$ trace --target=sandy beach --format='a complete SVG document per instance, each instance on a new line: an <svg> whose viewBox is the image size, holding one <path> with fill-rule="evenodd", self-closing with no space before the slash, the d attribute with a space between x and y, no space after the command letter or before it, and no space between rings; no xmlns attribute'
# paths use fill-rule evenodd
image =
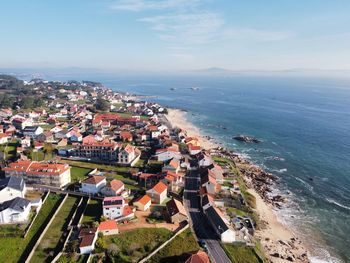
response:
<svg viewBox="0 0 350 263"><path fill-rule="evenodd" d="M301 242L293 232L286 226L279 222L277 217L271 205L266 203L258 193L253 189L249 189L250 193L256 197L256 211L259 215L260 219L263 224L262 228L256 231L255 236L260 242L267 256L270 261L279 263L286 262L309 262L306 258L307 251ZM186 117L187 113L181 110L175 109L169 109L168 112L167 118L171 124L175 127L181 128L187 131L187 135L190 136L197 137L204 149L208 150L219 147L221 146L210 140L200 132L198 128L188 121Z"/></svg>
<svg viewBox="0 0 350 263"><path fill-rule="evenodd" d="M191 123L187 121L187 112L177 109L168 109L168 113L166 117L173 126L176 127L186 130L188 136L193 137L197 137L203 149L208 150L210 149L219 147L220 145L210 140L206 137L202 135L199 129Z"/></svg>

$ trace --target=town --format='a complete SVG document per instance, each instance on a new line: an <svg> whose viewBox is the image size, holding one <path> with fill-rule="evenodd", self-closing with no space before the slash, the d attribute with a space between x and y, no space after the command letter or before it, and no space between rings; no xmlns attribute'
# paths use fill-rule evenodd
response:
<svg viewBox="0 0 350 263"><path fill-rule="evenodd" d="M38 79L23 81L11 76L1 75L0 80L0 156L2 176L0 182L0 258L6 258L7 262L265 262L265 256L254 233L260 222L254 210L255 200L247 190L247 183L235 161L238 156L226 155L219 149L204 149L199 139L187 135L186 131L172 124L167 118L168 109L156 103L147 102L133 95L113 91L96 82L86 81L49 81Z"/></svg>

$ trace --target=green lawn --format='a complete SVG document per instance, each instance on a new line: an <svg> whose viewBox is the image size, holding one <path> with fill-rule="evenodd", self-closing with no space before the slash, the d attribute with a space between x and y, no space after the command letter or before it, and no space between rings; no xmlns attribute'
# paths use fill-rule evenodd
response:
<svg viewBox="0 0 350 263"><path fill-rule="evenodd" d="M249 247L242 244L223 244L223 247L226 253L230 259L233 263L262 263L264 262L263 257L260 253L259 250L253 247Z"/></svg>
<svg viewBox="0 0 350 263"><path fill-rule="evenodd" d="M65 238L63 235L65 232L72 216L79 201L79 197L68 196L61 208L54 219L51 224L33 255L31 262L35 263L38 262L50 262L51 260L59 251L55 251L59 245L63 243Z"/></svg>
<svg viewBox="0 0 350 263"><path fill-rule="evenodd" d="M172 257L176 257L188 252L198 251L200 248L190 229L187 229L162 249L155 255L149 260L146 262L148 263L173 262L177 262L168 258Z"/></svg>
<svg viewBox="0 0 350 263"><path fill-rule="evenodd" d="M16 147L17 149L18 143L17 141L12 141L6 144L0 145L0 151L3 152L4 152L5 156L4 156L6 160L11 160L15 158L17 154Z"/></svg>
<svg viewBox="0 0 350 263"><path fill-rule="evenodd" d="M89 168L85 168L73 166L71 168L71 178L72 182L74 182L85 179L87 176L87 175L93 170Z"/></svg>
<svg viewBox="0 0 350 263"><path fill-rule="evenodd" d="M108 256L113 258L115 261L114 262L122 263L131 262L137 262L146 256L152 251L167 240L172 236L172 231L162 228L155 228L151 229L147 228L141 228L134 230L125 232L115 236L108 236L104 237L105 249L109 250Z"/></svg>
<svg viewBox="0 0 350 263"><path fill-rule="evenodd" d="M44 153L44 151L38 150L36 151L31 151L30 155L30 159L34 161L44 161L51 160L54 156L54 154L50 153Z"/></svg>
<svg viewBox="0 0 350 263"><path fill-rule="evenodd" d="M55 127L55 125L53 124L43 124L45 125L40 125L41 129L42 127L44 131L48 131Z"/></svg>
<svg viewBox="0 0 350 263"><path fill-rule="evenodd" d="M57 263L83 263L87 262L89 255L73 255L63 254L57 261Z"/></svg>
<svg viewBox="0 0 350 263"><path fill-rule="evenodd" d="M6 262L18 262L21 258L22 262L30 252L32 247L40 235L49 220L55 209L59 204L63 197L51 193L48 197L46 201L43 205L40 211L26 237L26 238L19 237L9 238L0 238L0 259L6 259Z"/></svg>
<svg viewBox="0 0 350 263"><path fill-rule="evenodd" d="M127 167L120 167L112 165L103 164L99 164L95 163L78 161L68 160L65 159L60 161L63 163L66 163L72 166L81 167L83 168L96 169L96 168L103 171L120 172L131 172L129 171L133 168Z"/></svg>
<svg viewBox="0 0 350 263"><path fill-rule="evenodd" d="M93 222L99 222L102 215L102 204L100 200L90 199L82 218L81 224L85 224L92 225Z"/></svg>

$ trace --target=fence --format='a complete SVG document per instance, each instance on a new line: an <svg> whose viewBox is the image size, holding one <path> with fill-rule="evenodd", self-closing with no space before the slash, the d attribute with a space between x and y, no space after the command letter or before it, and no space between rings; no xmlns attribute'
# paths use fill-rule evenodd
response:
<svg viewBox="0 0 350 263"><path fill-rule="evenodd" d="M32 257L33 256L36 249L40 243L45 234L49 228L52 222L56 216L57 214L60 210L68 196L68 194L67 193L57 209L52 217L43 231L33 247L29 255L25 261L25 263L29 263Z"/></svg>

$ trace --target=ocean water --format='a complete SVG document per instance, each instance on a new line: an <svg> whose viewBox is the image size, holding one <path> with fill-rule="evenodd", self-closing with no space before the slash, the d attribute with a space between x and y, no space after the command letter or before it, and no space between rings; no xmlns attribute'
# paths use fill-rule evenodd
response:
<svg viewBox="0 0 350 263"><path fill-rule="evenodd" d="M189 120L199 127L205 134L213 137L224 145L244 154L253 162L262 166L269 171L277 175L280 179L275 191L287 194L290 201L282 210L278 211L279 219L290 226L304 239L311 248L313 262L350 262L350 80L292 77L246 77L240 76L227 78L209 77L164 77L120 77L96 79L115 90L153 96L147 100L158 102L166 106L187 110ZM238 134L248 134L264 141L260 144L247 144L234 141L232 137ZM190 89L197 86L198 90Z"/></svg>

